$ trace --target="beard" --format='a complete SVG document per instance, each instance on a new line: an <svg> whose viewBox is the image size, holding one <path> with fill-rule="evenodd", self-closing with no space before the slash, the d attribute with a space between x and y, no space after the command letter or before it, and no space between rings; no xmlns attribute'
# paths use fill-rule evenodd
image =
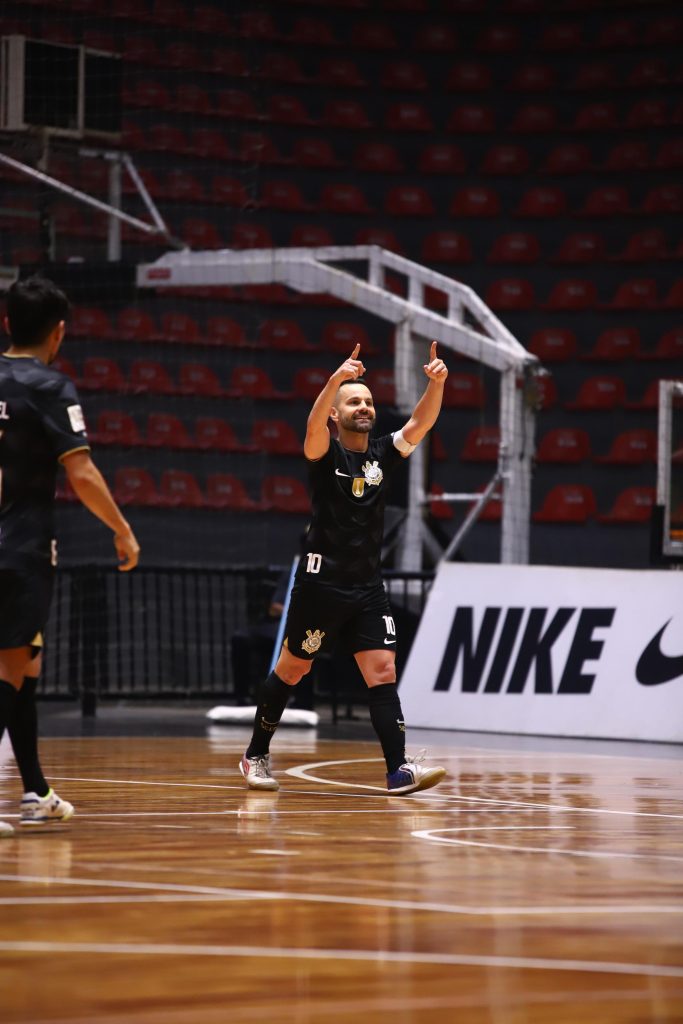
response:
<svg viewBox="0 0 683 1024"><path fill-rule="evenodd" d="M340 424L346 431L361 433L369 433L374 425L374 416L365 416L361 417L354 413L353 415L345 417L340 417Z"/></svg>

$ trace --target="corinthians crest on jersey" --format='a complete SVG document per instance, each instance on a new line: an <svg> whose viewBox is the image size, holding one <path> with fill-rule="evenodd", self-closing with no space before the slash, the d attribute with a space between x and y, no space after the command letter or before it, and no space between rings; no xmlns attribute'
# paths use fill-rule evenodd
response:
<svg viewBox="0 0 683 1024"><path fill-rule="evenodd" d="M366 482L370 486L379 486L383 479L383 472L379 465L377 460L370 462L369 460L361 467L364 477L354 477L352 485L352 492L354 496L359 498L363 496Z"/></svg>

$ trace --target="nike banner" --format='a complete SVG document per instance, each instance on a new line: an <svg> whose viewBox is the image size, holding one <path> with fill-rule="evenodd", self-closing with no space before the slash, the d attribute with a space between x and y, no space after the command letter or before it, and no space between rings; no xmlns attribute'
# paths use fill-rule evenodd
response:
<svg viewBox="0 0 683 1024"><path fill-rule="evenodd" d="M442 564L435 579L400 685L401 704L409 726L530 734L682 742L683 738L683 572L486 565Z"/></svg>

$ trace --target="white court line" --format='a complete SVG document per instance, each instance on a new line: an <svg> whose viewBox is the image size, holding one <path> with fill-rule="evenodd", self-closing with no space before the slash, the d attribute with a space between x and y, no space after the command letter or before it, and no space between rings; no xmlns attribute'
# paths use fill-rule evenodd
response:
<svg viewBox="0 0 683 1024"><path fill-rule="evenodd" d="M513 852L556 854L586 858L613 859L653 860L679 863L683 861L683 856L661 854L635 853L615 851L592 851L547 847L514 846L468 840L453 839L439 836L434 833L474 831L479 832L502 830L516 832L524 829L545 831L548 826L516 826L473 826L466 828L450 828L430 830L421 830L410 832L413 837L439 844L478 847Z"/></svg>
<svg viewBox="0 0 683 1024"><path fill-rule="evenodd" d="M609 814L639 817L683 820L683 814L673 814L602 808L580 807L522 801L477 797L467 797L451 794L440 797L444 800L528 808L581 813ZM361 763L376 762L378 758L367 758L363 759L354 759L323 761L312 763L306 763L285 770L285 774L307 781L332 786L377 790L379 787L364 785L325 778L309 774L310 770L343 765L353 765Z"/></svg>
<svg viewBox="0 0 683 1024"><path fill-rule="evenodd" d="M326 949L299 947L279 947L232 945L204 945L137 943L90 943L39 941L2 941L0 951L11 953L41 953L90 954L173 956L233 957L311 960L353 961L384 964L401 963L456 966L467 966L571 972L683 978L683 967L651 964L601 961L456 954L423 953L416 951Z"/></svg>
<svg viewBox="0 0 683 1024"><path fill-rule="evenodd" d="M145 882L107 879L0 874L0 881L62 885L66 886L141 890L157 894L166 893L178 893L236 899L275 900L356 906L422 911L469 916L528 915L590 913L650 913L683 914L683 907L630 905L612 908L607 904L588 907L561 906L557 907L474 907L415 901L353 896L337 896L329 894L243 889L157 882Z"/></svg>

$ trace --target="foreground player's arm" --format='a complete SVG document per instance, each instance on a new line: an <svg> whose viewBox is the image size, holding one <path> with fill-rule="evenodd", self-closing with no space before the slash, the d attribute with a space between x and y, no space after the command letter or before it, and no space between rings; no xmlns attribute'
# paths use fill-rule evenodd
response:
<svg viewBox="0 0 683 1024"><path fill-rule="evenodd" d="M81 502L98 518L113 531L115 548L119 559L119 569L123 571L131 570L137 565L140 548L130 526L123 516L114 500L104 479L87 451L75 451L64 456L62 460L69 482Z"/></svg>
<svg viewBox="0 0 683 1024"><path fill-rule="evenodd" d="M349 380L355 380L364 374L365 370L362 362L358 358L361 345L357 344L351 355L331 376L329 380L315 401L308 418L306 435L304 443L304 453L307 459L314 461L320 459L327 453L330 443L330 433L327 425L338 389L343 382Z"/></svg>
<svg viewBox="0 0 683 1024"><path fill-rule="evenodd" d="M411 417L402 429L403 439L411 446L417 445L434 425L438 417L441 408L444 386L448 374L448 370L444 363L437 355L437 343L432 341L430 353L429 363L424 365L424 371L428 379L427 388L415 407Z"/></svg>

